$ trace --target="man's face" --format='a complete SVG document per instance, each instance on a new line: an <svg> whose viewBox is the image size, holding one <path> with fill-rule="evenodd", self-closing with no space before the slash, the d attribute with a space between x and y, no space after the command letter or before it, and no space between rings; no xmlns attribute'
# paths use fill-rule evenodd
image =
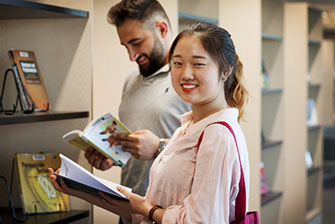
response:
<svg viewBox="0 0 335 224"><path fill-rule="evenodd" d="M125 46L128 52L129 58L131 61L135 61L139 66L140 71L143 76L148 76L154 73L164 65L164 46L159 38L155 27L151 30L144 27L140 21L127 19L121 26L117 27L117 31L122 45Z"/></svg>

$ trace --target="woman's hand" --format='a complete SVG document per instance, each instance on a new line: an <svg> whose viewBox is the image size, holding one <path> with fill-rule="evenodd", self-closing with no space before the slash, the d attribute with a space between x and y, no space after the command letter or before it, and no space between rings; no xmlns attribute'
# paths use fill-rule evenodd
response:
<svg viewBox="0 0 335 224"><path fill-rule="evenodd" d="M62 178L59 179L60 183L60 185L56 180L57 177L56 174L59 174L60 169L56 169L58 170L54 172L55 171L51 168L48 168L49 173L51 180L51 181L53 185L57 190L66 194L78 197L80 197L81 193L80 191L74 189L67 186Z"/></svg>
<svg viewBox="0 0 335 224"><path fill-rule="evenodd" d="M146 217L148 214L153 205L148 202L145 198L137 194L129 192L129 191L122 187L117 187L117 190L124 195L129 199L130 205L133 211L135 211L132 213L138 213L143 215Z"/></svg>
<svg viewBox="0 0 335 224"><path fill-rule="evenodd" d="M93 195L68 187L62 178L58 179L60 180L60 185L56 180L57 176L55 175L59 173L59 168L55 173L52 168L48 168L51 180L53 185L57 190L66 194L80 198L88 202L103 208L123 217L123 218L131 221L131 214L133 213L137 213L132 208L132 207L128 201L124 201L115 199L102 192L98 193L103 197L97 197Z"/></svg>

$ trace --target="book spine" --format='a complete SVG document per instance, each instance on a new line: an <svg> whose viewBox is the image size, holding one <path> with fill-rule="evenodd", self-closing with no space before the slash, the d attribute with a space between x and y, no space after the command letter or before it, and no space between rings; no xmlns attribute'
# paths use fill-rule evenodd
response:
<svg viewBox="0 0 335 224"><path fill-rule="evenodd" d="M25 111L29 110L30 108L24 89L23 84L20 78L17 67L14 63L13 67L13 71L14 71L15 78L19 92L19 96L22 103L23 109Z"/></svg>

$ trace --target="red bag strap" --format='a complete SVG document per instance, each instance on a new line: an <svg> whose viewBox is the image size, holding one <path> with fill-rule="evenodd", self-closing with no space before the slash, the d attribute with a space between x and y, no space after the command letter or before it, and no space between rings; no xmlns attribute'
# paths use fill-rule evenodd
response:
<svg viewBox="0 0 335 224"><path fill-rule="evenodd" d="M234 139L236 148L237 150L239 160L240 168L241 175L239 185L239 192L236 199L235 206L235 221L242 220L244 219L246 212L246 193L244 175L241 163L240 155L237 142L236 137L233 130L230 125L226 122L222 121L218 121L216 122L210 123L210 124L205 127L207 127L214 124L219 124L223 125L228 128L228 129L231 133ZM199 149L203 136L205 129L201 134L198 141L197 148Z"/></svg>

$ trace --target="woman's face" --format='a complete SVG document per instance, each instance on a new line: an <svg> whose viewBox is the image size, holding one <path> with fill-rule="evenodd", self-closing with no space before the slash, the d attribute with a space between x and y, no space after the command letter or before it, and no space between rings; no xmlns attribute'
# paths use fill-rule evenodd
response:
<svg viewBox="0 0 335 224"><path fill-rule="evenodd" d="M203 48L201 40L196 36L185 36L180 39L176 46L171 59L171 73L172 85L179 96L185 101L194 105L207 105L212 103L216 103L224 97L224 93L223 82L219 75L219 66Z"/></svg>

